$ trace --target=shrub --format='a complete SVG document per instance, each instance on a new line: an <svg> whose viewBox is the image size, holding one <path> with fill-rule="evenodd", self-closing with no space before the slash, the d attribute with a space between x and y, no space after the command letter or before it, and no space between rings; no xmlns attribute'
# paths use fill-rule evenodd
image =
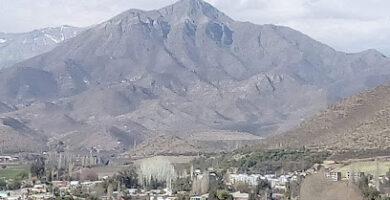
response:
<svg viewBox="0 0 390 200"><path fill-rule="evenodd" d="M7 185L8 190L17 190L21 188L21 182L17 180L12 180L14 181L9 182Z"/></svg>

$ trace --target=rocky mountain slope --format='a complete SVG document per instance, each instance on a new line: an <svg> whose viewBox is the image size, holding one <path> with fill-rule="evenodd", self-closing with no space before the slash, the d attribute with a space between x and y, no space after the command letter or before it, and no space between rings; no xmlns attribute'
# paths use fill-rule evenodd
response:
<svg viewBox="0 0 390 200"><path fill-rule="evenodd" d="M12 118L45 138L43 144L53 148L59 144L64 144L66 148L76 150L94 148L111 151L127 151L134 143L162 135L185 137L204 129L211 134L220 131L229 131L245 135L265 136L285 131L299 124L302 120L335 101L390 80L390 60L375 50L370 50L354 54L339 52L301 33L286 27L270 25L259 25L235 21L202 0L181 0L175 4L154 11L129 10L76 36L49 52L17 64L0 72L0 84L1 118Z"/></svg>
<svg viewBox="0 0 390 200"><path fill-rule="evenodd" d="M16 63L26 59L31 58L38 55L49 51L53 49L60 44L74 37L80 33L84 29L68 26L60 26L62 27L46 28L25 33L0 33L0 69L5 68L11 66Z"/></svg>
<svg viewBox="0 0 390 200"><path fill-rule="evenodd" d="M284 134L269 138L266 143L271 144L275 147L303 147L301 146L335 149L386 149L390 147L390 85L386 84L377 87L349 97L338 103L330 106L326 109L320 112L313 117L305 121L297 128Z"/></svg>

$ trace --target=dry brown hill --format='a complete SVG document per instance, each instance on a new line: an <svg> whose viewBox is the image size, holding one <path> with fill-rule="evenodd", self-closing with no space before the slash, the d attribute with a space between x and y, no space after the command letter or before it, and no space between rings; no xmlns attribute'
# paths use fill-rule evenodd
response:
<svg viewBox="0 0 390 200"><path fill-rule="evenodd" d="M200 153L209 153L226 152L242 146L254 144L263 138L246 133L224 131L204 130L193 134L191 133L182 133L186 136L181 137L172 135L161 135L148 138L134 148L124 154L139 157L146 157L160 155L194 155Z"/></svg>
<svg viewBox="0 0 390 200"><path fill-rule="evenodd" d="M386 84L347 98L340 102L330 106L313 117L301 123L299 127L293 130L268 139L267 144L273 147L292 147L313 146L323 148L350 149L385 149L390 147L390 84Z"/></svg>

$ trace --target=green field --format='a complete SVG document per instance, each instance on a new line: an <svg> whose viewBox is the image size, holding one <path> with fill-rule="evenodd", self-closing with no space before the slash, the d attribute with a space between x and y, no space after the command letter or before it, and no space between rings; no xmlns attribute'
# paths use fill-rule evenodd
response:
<svg viewBox="0 0 390 200"><path fill-rule="evenodd" d="M375 161L363 161L361 162L354 162L341 167L335 169L334 171L341 172L343 177L345 177L347 171L348 172L363 172L366 174L376 175L375 174L377 168L376 163ZM378 175L386 175L390 168L390 161L378 161Z"/></svg>
<svg viewBox="0 0 390 200"><path fill-rule="evenodd" d="M7 166L5 169L1 168L0 169L0 178L13 179L19 174L22 172L24 172L28 173L29 169L28 170L28 166L20 165L16 166Z"/></svg>

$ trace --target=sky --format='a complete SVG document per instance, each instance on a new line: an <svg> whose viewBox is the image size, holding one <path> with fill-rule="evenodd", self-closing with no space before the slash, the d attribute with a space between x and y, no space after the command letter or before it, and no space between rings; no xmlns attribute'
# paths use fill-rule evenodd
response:
<svg viewBox="0 0 390 200"><path fill-rule="evenodd" d="M258 24L272 24L288 26L304 33L338 50L348 52L357 52L369 49L376 49L390 57L390 0L205 0L234 19L241 21L248 21ZM88 26L102 22L130 8L136 8L146 10L156 9L174 3L176 0L0 0L0 32L25 32L40 28L64 25L81 26Z"/></svg>

